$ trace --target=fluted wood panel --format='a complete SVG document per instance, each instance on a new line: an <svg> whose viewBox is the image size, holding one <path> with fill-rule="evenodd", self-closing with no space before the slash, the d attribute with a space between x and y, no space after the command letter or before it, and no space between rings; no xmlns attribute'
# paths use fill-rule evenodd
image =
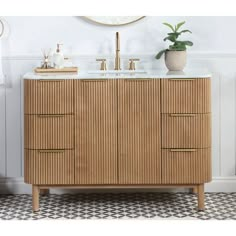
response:
<svg viewBox="0 0 236 236"><path fill-rule="evenodd" d="M73 80L50 80L44 79L46 80L24 80L24 113L27 114L71 114L74 112L73 99L74 101Z"/></svg>
<svg viewBox="0 0 236 236"><path fill-rule="evenodd" d="M161 114L162 134L162 148L202 148L211 147L211 114L210 113L206 114Z"/></svg>
<svg viewBox="0 0 236 236"><path fill-rule="evenodd" d="M211 112L211 95L210 90L211 82L210 78L198 79L161 79L161 102L162 100L161 109L161 113L207 113Z"/></svg>
<svg viewBox="0 0 236 236"><path fill-rule="evenodd" d="M161 167L160 144L160 84L160 79L154 79L146 80L138 79L136 80L119 80L118 83L118 160L119 180L119 184L156 184L161 183Z"/></svg>
<svg viewBox="0 0 236 236"><path fill-rule="evenodd" d="M211 181L211 148L205 149L197 149L188 151L184 150L180 150L162 149L162 184L198 184L207 182Z"/></svg>
<svg viewBox="0 0 236 236"><path fill-rule="evenodd" d="M49 151L31 150L25 150L25 169L24 167L25 175L25 182L32 184L43 184L47 185L51 184L56 185L70 184L74 184L74 150L65 150L61 151L57 150L52 151L48 150Z"/></svg>
<svg viewBox="0 0 236 236"><path fill-rule="evenodd" d="M70 149L74 148L74 115L25 115L24 121L24 125L25 133L24 135L25 139L24 144L26 149Z"/></svg>
<svg viewBox="0 0 236 236"><path fill-rule="evenodd" d="M117 104L117 81L113 79L105 80L98 80L79 80L75 81L75 128L76 132L75 137L75 184L117 184Z"/></svg>

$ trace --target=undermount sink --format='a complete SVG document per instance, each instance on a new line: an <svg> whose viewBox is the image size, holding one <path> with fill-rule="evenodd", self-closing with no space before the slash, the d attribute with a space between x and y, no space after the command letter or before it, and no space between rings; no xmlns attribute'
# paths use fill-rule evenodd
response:
<svg viewBox="0 0 236 236"><path fill-rule="evenodd" d="M144 74L148 73L144 70L94 70L92 71L88 71L88 74Z"/></svg>

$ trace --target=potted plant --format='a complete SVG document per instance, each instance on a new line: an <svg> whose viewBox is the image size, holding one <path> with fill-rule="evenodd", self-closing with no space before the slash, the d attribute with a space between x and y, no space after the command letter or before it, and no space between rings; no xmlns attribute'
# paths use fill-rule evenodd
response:
<svg viewBox="0 0 236 236"><path fill-rule="evenodd" d="M170 48L160 51L155 57L156 59L160 59L163 54L165 54L165 63L167 68L171 71L182 71L184 68L186 64L186 50L187 46L191 46L194 44L190 41L180 41L178 40L179 36L183 33L193 33L189 30L181 30L180 32L180 28L185 24L185 20L184 22L181 22L174 26L168 23L162 23L171 29L171 32L167 34L169 35L163 39L165 40L163 41L169 41L173 43L173 44L168 47Z"/></svg>

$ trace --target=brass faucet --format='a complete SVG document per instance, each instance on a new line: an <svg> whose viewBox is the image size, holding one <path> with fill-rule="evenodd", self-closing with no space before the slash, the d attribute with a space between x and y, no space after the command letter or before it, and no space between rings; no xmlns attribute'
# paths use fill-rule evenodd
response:
<svg viewBox="0 0 236 236"><path fill-rule="evenodd" d="M115 70L121 70L120 65L120 41L119 32L116 32L116 50L115 65Z"/></svg>

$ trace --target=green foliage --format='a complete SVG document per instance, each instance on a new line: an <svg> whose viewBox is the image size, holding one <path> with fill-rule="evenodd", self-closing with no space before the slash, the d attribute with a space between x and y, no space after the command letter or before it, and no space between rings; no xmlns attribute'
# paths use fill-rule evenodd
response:
<svg viewBox="0 0 236 236"><path fill-rule="evenodd" d="M173 26L170 24L165 22L163 24L170 28L172 32L171 32L167 34L168 36L164 38L164 41L169 41L173 43L174 44L170 45L168 49L161 50L155 57L156 59L160 59L163 54L167 51L169 50L178 51L182 51L186 50L187 47L185 46L191 46L194 44L190 41L181 41L177 40L179 36L183 33L193 33L189 30L185 30L179 31L179 30L185 23L185 21L178 23L177 25Z"/></svg>

